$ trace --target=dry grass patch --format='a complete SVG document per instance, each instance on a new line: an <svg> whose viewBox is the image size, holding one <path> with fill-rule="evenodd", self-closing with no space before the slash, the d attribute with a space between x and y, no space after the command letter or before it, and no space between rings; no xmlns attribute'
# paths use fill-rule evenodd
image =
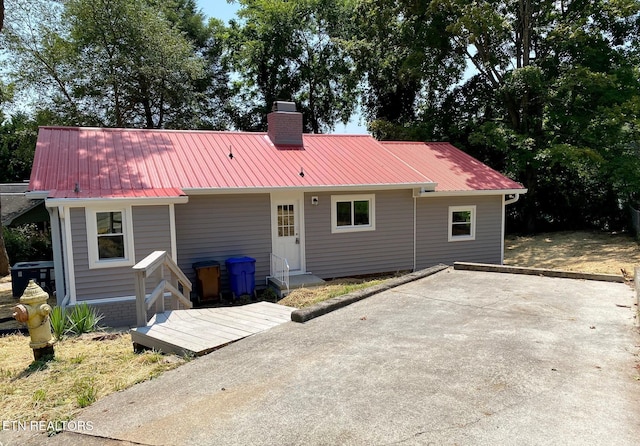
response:
<svg viewBox="0 0 640 446"><path fill-rule="evenodd" d="M567 232L544 233L533 236L520 237L512 236L506 238L505 245L505 264L517 266L556 269L583 272L621 275L621 268L633 276L634 266L640 266L640 246L633 237L627 234L583 231L571 231Z"/></svg>
<svg viewBox="0 0 640 446"><path fill-rule="evenodd" d="M135 384L155 377L167 370L172 369L185 362L185 358L150 351L140 354L133 353L131 337L125 333L93 333L74 338L68 338L55 344L55 359L48 362L34 362L28 336L14 335L0 337L0 402L5 420L35 421L43 420L50 421L68 420L80 409L111 393L125 389Z"/></svg>
<svg viewBox="0 0 640 446"><path fill-rule="evenodd" d="M283 299L278 302L279 304L298 308L304 308L334 297L350 293L350 292L380 284L391 278L390 276L376 278L360 279L353 278L337 279L329 282L325 285L316 287L295 289Z"/></svg>

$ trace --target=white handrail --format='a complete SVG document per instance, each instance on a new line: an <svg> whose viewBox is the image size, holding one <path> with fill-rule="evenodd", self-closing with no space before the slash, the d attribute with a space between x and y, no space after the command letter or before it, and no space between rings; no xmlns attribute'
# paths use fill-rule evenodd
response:
<svg viewBox="0 0 640 446"><path fill-rule="evenodd" d="M132 268L136 277L136 299L137 327L146 326L148 321L147 316L147 311L155 303L157 313L164 312L164 295L167 291L171 294L174 309L179 309L180 303L187 308L192 308L192 304L188 297L192 289L192 284L169 255L166 251L155 251L138 263ZM158 276L157 281L153 291L149 294L146 293L146 279L150 278L157 270ZM169 280L165 279L165 269L169 274ZM178 285L182 285L182 290L181 292Z"/></svg>
<svg viewBox="0 0 640 446"><path fill-rule="evenodd" d="M287 293L289 291L290 277L289 271L290 271L289 265L287 259L279 256L271 252L271 277L279 281L285 285Z"/></svg>

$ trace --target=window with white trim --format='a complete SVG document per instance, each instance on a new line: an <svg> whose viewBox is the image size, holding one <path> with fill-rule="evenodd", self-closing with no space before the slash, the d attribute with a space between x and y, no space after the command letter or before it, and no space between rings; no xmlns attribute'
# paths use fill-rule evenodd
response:
<svg viewBox="0 0 640 446"><path fill-rule="evenodd" d="M95 268L129 266L134 265L133 232L130 206L123 208L98 208L85 210L89 264L89 268Z"/></svg>
<svg viewBox="0 0 640 446"><path fill-rule="evenodd" d="M476 214L476 205L471 206L449 206L448 240L451 242L456 241L475 240Z"/></svg>
<svg viewBox="0 0 640 446"><path fill-rule="evenodd" d="M375 230L375 195L371 194L365 195L335 195L331 196L331 205L332 233L367 231Z"/></svg>

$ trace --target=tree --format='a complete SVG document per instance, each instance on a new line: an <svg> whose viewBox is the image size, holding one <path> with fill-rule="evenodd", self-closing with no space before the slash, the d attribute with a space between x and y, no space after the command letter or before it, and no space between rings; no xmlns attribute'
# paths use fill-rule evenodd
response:
<svg viewBox="0 0 640 446"><path fill-rule="evenodd" d="M235 127L245 130L266 130L266 115L275 100L294 100L304 116L304 124L307 131L318 133L331 130L337 122L347 123L355 107L357 80L353 73L351 61L340 45L333 37L347 16L342 2L337 0L305 0L294 2L282 0L273 1L261 0L240 0L239 21L232 21L230 31L231 53L234 69L241 75L236 85L238 97Z"/></svg>
<svg viewBox="0 0 640 446"><path fill-rule="evenodd" d="M452 19L445 29L450 33L455 52L464 53L477 74L449 92L438 111L441 117L438 126L442 135L458 135L462 145L475 154L480 153L502 166L530 190L522 201L520 224L530 231L543 224L558 228L585 226L609 227L620 224L620 204L633 199L630 192L638 183L638 132L638 15L640 4L634 0L604 1L489 0L474 2L459 0L436 0L431 2L405 1L424 13L443 12ZM483 100L478 102L474 94L480 94Z"/></svg>
<svg viewBox="0 0 640 446"><path fill-rule="evenodd" d="M433 131L416 126L422 108L435 106L441 100L442 94L461 78L464 68L464 58L452 48L449 35L445 30L449 19L441 12L421 8L422 2L405 2L397 0L384 2L372 0L351 0L350 26L343 29L344 41L363 85L362 106L364 114L369 122L369 129L378 139L422 139Z"/></svg>
<svg viewBox="0 0 640 446"><path fill-rule="evenodd" d="M0 31L2 30L4 23L4 0L0 0Z"/></svg>
<svg viewBox="0 0 640 446"><path fill-rule="evenodd" d="M203 16L196 11L194 1L154 0L72 0L62 3L43 0L10 0L12 17L4 41L15 62L11 75L22 91L36 92L40 103L62 118L61 124L158 128L163 127L184 128L225 126L225 122L210 110L218 105L216 94L224 92L226 73L212 72L224 68L216 64L218 24L213 20L205 26Z"/></svg>

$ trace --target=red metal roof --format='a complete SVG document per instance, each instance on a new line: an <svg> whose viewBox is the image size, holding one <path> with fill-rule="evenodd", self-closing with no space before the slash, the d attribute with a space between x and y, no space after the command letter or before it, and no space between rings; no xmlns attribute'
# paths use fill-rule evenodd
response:
<svg viewBox="0 0 640 446"><path fill-rule="evenodd" d="M380 142L390 151L413 166L419 166L420 171L427 176L434 179L437 183L436 191L440 192L465 191L506 190L524 190L524 187L450 144L442 142Z"/></svg>
<svg viewBox="0 0 640 446"><path fill-rule="evenodd" d="M173 197L184 195L184 190L203 189L285 188L290 187L399 186L420 187L435 182L453 185L455 175L463 175L466 187L506 189L522 187L447 144L380 143L368 135L320 135L304 134L304 148L274 146L265 133L49 127L41 127L39 133L30 184L30 191L48 191L51 198L135 197Z"/></svg>

